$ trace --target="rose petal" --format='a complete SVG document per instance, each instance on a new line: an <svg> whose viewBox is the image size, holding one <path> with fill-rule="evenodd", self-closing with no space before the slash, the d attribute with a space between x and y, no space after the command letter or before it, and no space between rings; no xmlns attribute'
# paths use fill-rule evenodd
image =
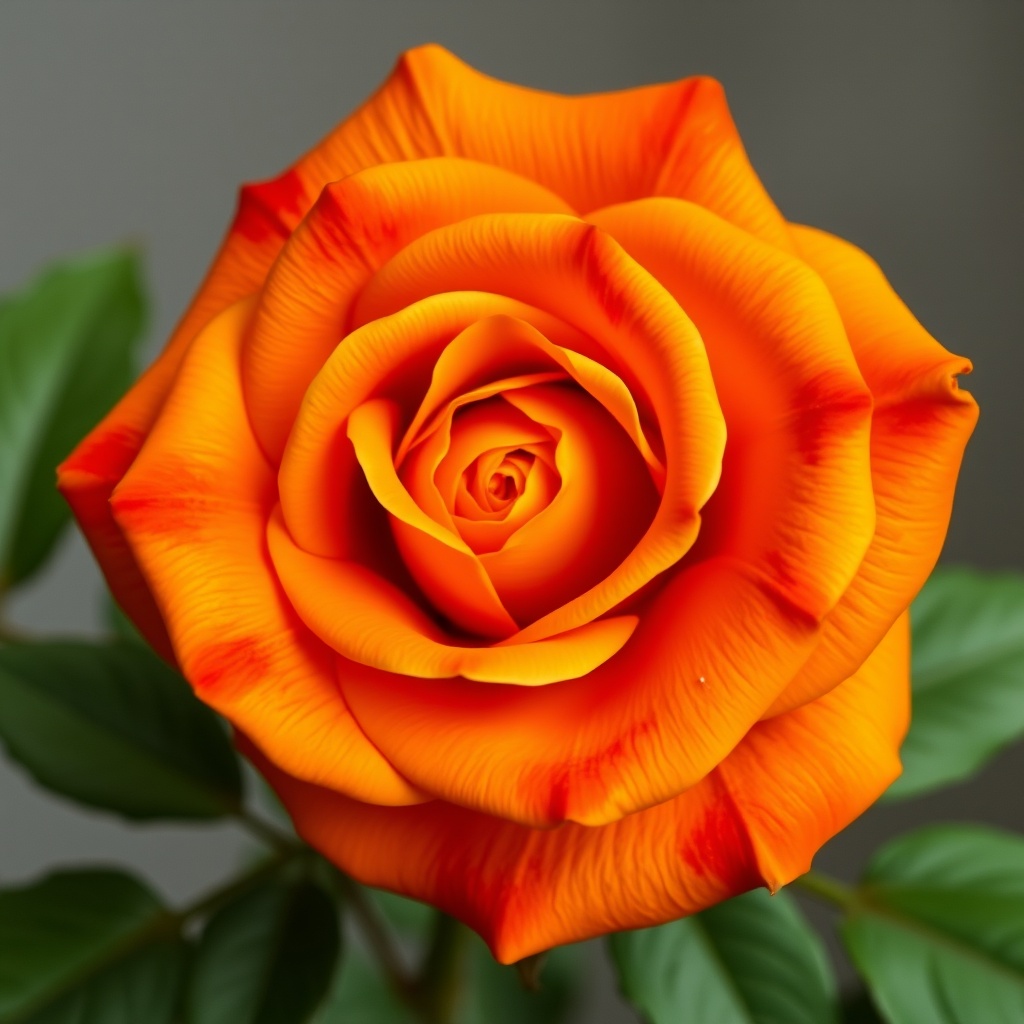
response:
<svg viewBox="0 0 1024 1024"><path fill-rule="evenodd" d="M470 325L501 313L531 322L540 332L558 338L567 331L552 315L497 295L458 291L434 295L353 331L331 355L310 386L290 436L280 471L280 493L285 520L296 541L307 550L318 555L364 560L382 547L378 537L368 546L377 506L365 486L365 478L342 427L358 405L374 397L385 397L402 405L410 422L424 397L424 383L446 346Z"/></svg>
<svg viewBox="0 0 1024 1024"><path fill-rule="evenodd" d="M865 811L901 772L899 749L910 722L910 645L909 614L903 613L857 671L827 694L799 708L758 724L717 770L734 798L758 857L761 873L773 891L810 869L813 856L824 843Z"/></svg>
<svg viewBox="0 0 1024 1024"><path fill-rule="evenodd" d="M462 680L427 680L368 670L344 674L340 681L347 703L373 742L406 778L447 801L534 826L547 826L567 821L598 826L670 798L699 781L730 752L807 659L821 627L780 599L772 583L759 577L751 567L735 560L711 559L676 575L645 609L627 645L585 677L546 687L481 686Z"/></svg>
<svg viewBox="0 0 1024 1024"><path fill-rule="evenodd" d="M753 853L725 790L714 774L675 800L601 828L567 825L554 830L533 829L440 802L396 810L359 803L287 775L243 744L243 748L281 798L303 838L359 881L425 901L464 921L484 938L498 961L507 964L558 945L620 930L654 924L692 913L761 884Z"/></svg>
<svg viewBox="0 0 1024 1024"><path fill-rule="evenodd" d="M949 353L924 330L890 287L879 268L866 254L848 243L811 228L791 226L800 256L823 277L838 305L857 360L876 402L871 437L871 465L877 517L875 534L856 577L826 623L819 648L769 713L785 711L825 693L856 668L922 586L935 564L946 533L962 453L977 421L978 407L970 394L957 388L957 374L970 372L971 362Z"/></svg>
<svg viewBox="0 0 1024 1024"><path fill-rule="evenodd" d="M393 465L392 454L397 444L397 406L382 398L363 403L349 415L347 432L373 494L391 517L393 531L406 564L433 604L458 625L473 634L484 637L504 637L516 632L518 627L503 605L478 557L457 533L439 524L419 507L400 480Z"/></svg>
<svg viewBox="0 0 1024 1024"><path fill-rule="evenodd" d="M356 563L312 556L294 544L278 514L272 519L268 535L274 563L286 592L303 621L326 643L343 657L338 668L344 678L367 671L360 666L371 666L369 678L383 679L374 669L428 678L460 676L476 681L535 686L582 676L620 650L636 627L637 619L629 615L606 619L536 644L506 647L459 645L443 632L406 594Z"/></svg>
<svg viewBox="0 0 1024 1024"><path fill-rule="evenodd" d="M479 213L505 211L565 212L566 204L541 186L504 170L458 159L432 159L372 167L325 186L315 206L293 235L267 278L241 364L247 405L260 443L275 462L280 458L310 382L348 331L351 307L373 272L410 241L433 229Z"/></svg>
<svg viewBox="0 0 1024 1024"><path fill-rule="evenodd" d="M215 318L191 346L147 441L111 500L115 516L151 586L185 675L205 701L226 716L287 772L356 797L382 804L412 803L424 798L381 757L354 721L334 681L332 654L294 616L269 563L264 531L275 499L274 477L250 430L237 375L238 352L252 311L252 302L241 302Z"/></svg>
<svg viewBox="0 0 1024 1024"><path fill-rule="evenodd" d="M786 249L791 245L783 220L750 165L718 82L704 76L612 93L568 96L526 88L493 79L476 71L437 45L428 45L406 52L399 68L413 83L434 131L440 151L503 167L546 186L581 212L650 195L677 196L701 204L746 230Z"/></svg>
<svg viewBox="0 0 1024 1024"><path fill-rule="evenodd" d="M675 798L597 829L569 824L554 830L531 829L441 802L394 810L370 806L292 779L258 756L257 763L286 805L302 837L358 880L433 903L480 931L501 963L510 963L554 946L601 934L663 923L764 883L777 888L808 868L812 853L875 799L899 772L897 749L907 723L909 689L907 632L905 617L857 674L826 697L791 714L757 726L718 769Z"/></svg>
<svg viewBox="0 0 1024 1024"><path fill-rule="evenodd" d="M621 564L600 584L519 632L514 642L530 642L596 619L680 559L696 538L700 509L717 484L725 433L701 339L674 300L607 235L575 219L550 215L506 214L469 219L420 237L383 266L368 283L353 312L353 323L370 322L431 294L458 287L497 292L549 311L587 334L604 352L604 361L628 386L640 405L648 403L656 414L665 448L666 480L661 506L647 534Z"/></svg>
<svg viewBox="0 0 1024 1024"><path fill-rule="evenodd" d="M856 573L875 529L869 454L871 397L858 369L832 299L818 277L796 259L743 233L705 210L679 200L651 199L596 212L592 219L609 232L674 295L694 321L704 339L729 432L722 481L706 512L699 548L691 557L722 553L754 562L790 601L815 618L823 618L841 598Z"/></svg>

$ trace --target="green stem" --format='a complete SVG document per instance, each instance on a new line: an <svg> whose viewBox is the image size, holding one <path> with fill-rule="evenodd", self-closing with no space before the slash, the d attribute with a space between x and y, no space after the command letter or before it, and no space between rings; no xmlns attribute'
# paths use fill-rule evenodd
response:
<svg viewBox="0 0 1024 1024"><path fill-rule="evenodd" d="M255 837L268 846L279 851L284 851L293 849L300 845L299 841L293 836L269 822L254 814L242 805L232 809L231 813L241 825Z"/></svg>
<svg viewBox="0 0 1024 1024"><path fill-rule="evenodd" d="M438 911L431 943L422 967L416 989L417 1002L422 1015L429 1024L451 1024L457 1007L462 972L467 948L468 930L454 918Z"/></svg>
<svg viewBox="0 0 1024 1024"><path fill-rule="evenodd" d="M347 875L335 868L334 874L340 893L373 953L382 971L397 994L413 1009L419 1009L416 991L416 982L403 960L385 922L363 889ZM235 819L258 839L278 851L279 855L286 858L297 850L306 850L295 839L265 820L242 807L234 810Z"/></svg>
<svg viewBox="0 0 1024 1024"><path fill-rule="evenodd" d="M790 884L804 891L822 901L846 910L850 909L855 903L857 899L857 894L854 888L830 876L820 874L812 871L800 876Z"/></svg>
<svg viewBox="0 0 1024 1024"><path fill-rule="evenodd" d="M185 907L173 912L172 916L180 927L193 918L207 915L227 903L235 899L260 883L278 873L284 866L308 853L306 849L294 843L289 850L280 850L225 885L210 891Z"/></svg>
<svg viewBox="0 0 1024 1024"><path fill-rule="evenodd" d="M385 922L360 885L339 870L336 875L341 893L381 968L391 985L403 1000L412 1005L415 983L396 946Z"/></svg>

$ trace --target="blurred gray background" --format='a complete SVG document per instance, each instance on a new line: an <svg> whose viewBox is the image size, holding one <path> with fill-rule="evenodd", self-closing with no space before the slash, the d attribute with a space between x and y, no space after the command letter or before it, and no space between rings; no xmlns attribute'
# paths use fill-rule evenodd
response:
<svg viewBox="0 0 1024 1024"><path fill-rule="evenodd" d="M605 90L706 72L722 80L753 162L786 216L843 234L872 253L919 318L948 347L975 360L976 372L965 384L982 403L982 419L967 456L944 560L1024 569L1024 372L1024 3L817 5L806 3L567 2L399 0L357 2L71 2L6 0L0 8L0 292L17 287L55 256L126 240L143 247L154 309L147 357L151 359L196 287L232 213L238 183L276 174L341 119L383 80L400 50L424 41L439 41L485 72L541 88L570 92ZM132 828L101 814L85 813L39 791L16 767L0 760L0 882L27 879L50 865L86 860L131 862L171 899L184 899L231 870L244 842L231 828ZM931 818L982 820L1024 830L1024 748L1004 753L978 780L936 796L872 811L826 848L816 865L851 879L880 839ZM69 535L47 573L15 596L9 613L14 622L37 632L88 633L100 629L100 579L78 537ZM626 1020L608 988L597 987L587 1019Z"/></svg>

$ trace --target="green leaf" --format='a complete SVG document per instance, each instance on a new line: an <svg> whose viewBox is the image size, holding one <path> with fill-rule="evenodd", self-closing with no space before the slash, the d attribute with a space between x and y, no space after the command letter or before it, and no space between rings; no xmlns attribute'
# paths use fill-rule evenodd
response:
<svg viewBox="0 0 1024 1024"><path fill-rule="evenodd" d="M567 1018L579 991L584 949L578 945L557 948L546 955L537 992L525 990L516 969L498 964L482 941L470 933L461 963L459 995L454 1015L457 1024L554 1024ZM315 1019L315 1024L419 1024L421 1018L400 998L358 940L350 945L332 992ZM436 912L421 903L369 888L366 892L381 911L391 929L402 941L409 965L422 964Z"/></svg>
<svg viewBox="0 0 1024 1024"><path fill-rule="evenodd" d="M872 861L860 893L843 925L843 937L853 960L866 981L883 1018L890 1024L1018 1024L1024 1020L1024 839L982 827L941 825L919 830L886 846Z"/></svg>
<svg viewBox="0 0 1024 1024"><path fill-rule="evenodd" d="M186 681L146 649L134 643L116 642L96 645L82 643L20 644L0 648L0 734L10 753L44 785L68 797L133 818L207 819L231 812L241 801L241 779L238 760L217 717L194 697Z"/></svg>
<svg viewBox="0 0 1024 1024"><path fill-rule="evenodd" d="M185 966L185 944L178 939L165 939L137 951L77 988L44 1010L26 1019L25 1024L140 1024L171 1024L175 1014Z"/></svg>
<svg viewBox="0 0 1024 1024"><path fill-rule="evenodd" d="M580 946L557 947L546 955L540 971L538 991L530 991L524 987L515 968L498 964L482 941L473 935L468 968L468 987L459 1018L464 1024L475 1024L484 1020L489 1024L520 1024L525 1021L535 1024L554 1024L565 1019L573 1007L579 992L583 952Z"/></svg>
<svg viewBox="0 0 1024 1024"><path fill-rule="evenodd" d="M0 589L25 579L44 561L70 514L54 487L54 468L127 389L133 376L132 351L143 326L144 304L136 255L114 250L57 266L42 275L27 290L0 301Z"/></svg>
<svg viewBox="0 0 1024 1024"><path fill-rule="evenodd" d="M0 891L0 1021L8 1024L168 1024L173 1016L181 971L183 946L177 936L177 923L144 885L129 876L114 871L59 872L25 888Z"/></svg>
<svg viewBox="0 0 1024 1024"><path fill-rule="evenodd" d="M129 618L108 592L104 598L104 618L110 638L146 645L146 641Z"/></svg>
<svg viewBox="0 0 1024 1024"><path fill-rule="evenodd" d="M342 964L330 993L315 1018L314 1024L420 1024L420 1017L401 999L363 945L361 929L357 926L350 929L354 940L348 944ZM407 957L408 965L419 963L424 953L436 911L425 904L377 889L362 886L365 897L376 908L388 929L403 948L411 954ZM350 923L353 915L348 913Z"/></svg>
<svg viewBox="0 0 1024 1024"><path fill-rule="evenodd" d="M841 1018L843 1024L884 1024L867 992L859 991L843 1000Z"/></svg>
<svg viewBox="0 0 1024 1024"><path fill-rule="evenodd" d="M430 936L437 912L427 904L386 891L369 887L363 887L364 892L392 928L405 938L420 943L425 942Z"/></svg>
<svg viewBox="0 0 1024 1024"><path fill-rule="evenodd" d="M983 573L966 569L936 570L912 607L913 641L912 651L913 711L911 728L901 751L905 771L888 790L887 798L903 798L918 795L969 776L1005 745L1024 735L1024 576L1009 574Z"/></svg>
<svg viewBox="0 0 1024 1024"><path fill-rule="evenodd" d="M718 1024L828 1024L836 1020L834 985L821 944L787 895L755 890L695 915L660 927L618 934L610 939L623 993L653 1024L677 1024L682 1021Z"/></svg>
<svg viewBox="0 0 1024 1024"><path fill-rule="evenodd" d="M206 926L191 977L186 1000L187 1024L300 1024L311 1019L328 990L337 964L340 942L337 910L330 896L316 884L304 880L294 884L278 881L266 884L220 910Z"/></svg>
<svg viewBox="0 0 1024 1024"><path fill-rule="evenodd" d="M341 967L331 992L313 1021L317 1024L421 1024L421 1019L399 997L366 952L355 946L350 946L346 951Z"/></svg>

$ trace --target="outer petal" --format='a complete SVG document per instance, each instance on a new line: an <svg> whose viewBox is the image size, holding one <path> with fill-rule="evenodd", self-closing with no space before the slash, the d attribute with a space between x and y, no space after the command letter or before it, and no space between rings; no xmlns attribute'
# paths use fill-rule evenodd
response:
<svg viewBox="0 0 1024 1024"><path fill-rule="evenodd" d="M544 687L484 686L463 680L418 679L354 666L341 674L341 687L351 710L374 743L407 779L448 801L536 827L568 821L597 826L665 800L696 784L730 752L807 658L817 638L818 625L778 599L777 591L744 563L713 558L676 575L639 614L639 625L623 649L584 677Z"/></svg>
<svg viewBox="0 0 1024 1024"><path fill-rule="evenodd" d="M715 775L675 800L598 829L569 824L554 830L536 830L439 802L396 810L363 804L290 777L255 752L246 751L280 796L303 838L359 881L420 899L456 916L482 935L499 961L507 964L557 945L619 930L654 924L691 913L761 884L754 854L729 797Z"/></svg>
<svg viewBox="0 0 1024 1024"><path fill-rule="evenodd" d="M361 290L374 271L410 241L431 230L481 213L503 211L567 212L566 203L536 183L497 168L464 160L436 159L374 167L327 186L309 216L292 237L266 283L241 363L246 399L260 443L272 458L279 459L308 385L350 328L350 312Z"/></svg>
<svg viewBox="0 0 1024 1024"><path fill-rule="evenodd" d="M695 77L667 84L596 95L562 96L501 82L477 72L438 46L424 46L404 54L403 69L415 85L442 151L506 168L545 185L581 212L650 195L678 196L700 204L784 249L790 246L783 220L751 168L730 115L721 86L711 78Z"/></svg>
<svg viewBox="0 0 1024 1024"><path fill-rule="evenodd" d="M232 303L256 291L303 210L300 187L291 171L265 184L243 186L234 223L200 289L161 354L98 426L85 438L58 469L58 487L71 506L117 600L156 649L170 662L175 658L157 607L130 549L113 518L109 503L114 488L134 460L161 408L194 336L211 318Z"/></svg>
<svg viewBox="0 0 1024 1024"><path fill-rule="evenodd" d="M694 321L703 337L729 433L721 483L705 512L700 542L691 557L723 552L758 564L788 598L814 618L823 618L841 598L856 573L875 527L869 453L871 398L855 362L834 302L818 278L796 259L753 238L697 206L676 200L650 199L595 212L592 219L611 234L673 294Z"/></svg>
<svg viewBox="0 0 1024 1024"><path fill-rule="evenodd" d="M825 624L820 646L770 712L784 711L828 691L856 668L918 592L934 566L945 538L961 456L979 415L972 395L957 388L957 374L970 372L971 362L948 352L926 332L892 290L876 264L858 248L813 228L791 227L802 258L822 276L839 308L856 358L876 402L871 435L871 466L877 518L875 535L852 584Z"/></svg>
<svg viewBox="0 0 1024 1024"><path fill-rule="evenodd" d="M282 798L304 838L360 881L425 900L455 915L482 934L499 960L507 964L553 946L618 930L649 926L691 913L763 883L775 889L805 870L818 847L876 798L900 770L896 752L907 722L908 672L907 624L904 618L859 673L822 700L754 729L719 769L676 798L603 827L591 828L570 824L554 830L536 830L439 802L394 810L369 806L290 778L259 757L257 763Z"/></svg>
<svg viewBox="0 0 1024 1024"><path fill-rule="evenodd" d="M277 763L295 775L380 804L414 803L422 797L379 754L355 723L335 685L331 653L296 619L275 578L266 549L265 527L275 499L274 476L253 438L243 403L237 372L238 351L253 305L247 301L229 308L200 334L179 371L175 385L140 454L112 498L114 514L152 588L184 673L202 698L241 728Z"/></svg>
<svg viewBox="0 0 1024 1024"><path fill-rule="evenodd" d="M763 877L773 891L809 869L813 857L821 845L866 810L900 773L899 749L910 721L910 642L909 615L904 612L854 675L820 698L789 713L757 724L718 771L735 800L753 844Z"/></svg>

